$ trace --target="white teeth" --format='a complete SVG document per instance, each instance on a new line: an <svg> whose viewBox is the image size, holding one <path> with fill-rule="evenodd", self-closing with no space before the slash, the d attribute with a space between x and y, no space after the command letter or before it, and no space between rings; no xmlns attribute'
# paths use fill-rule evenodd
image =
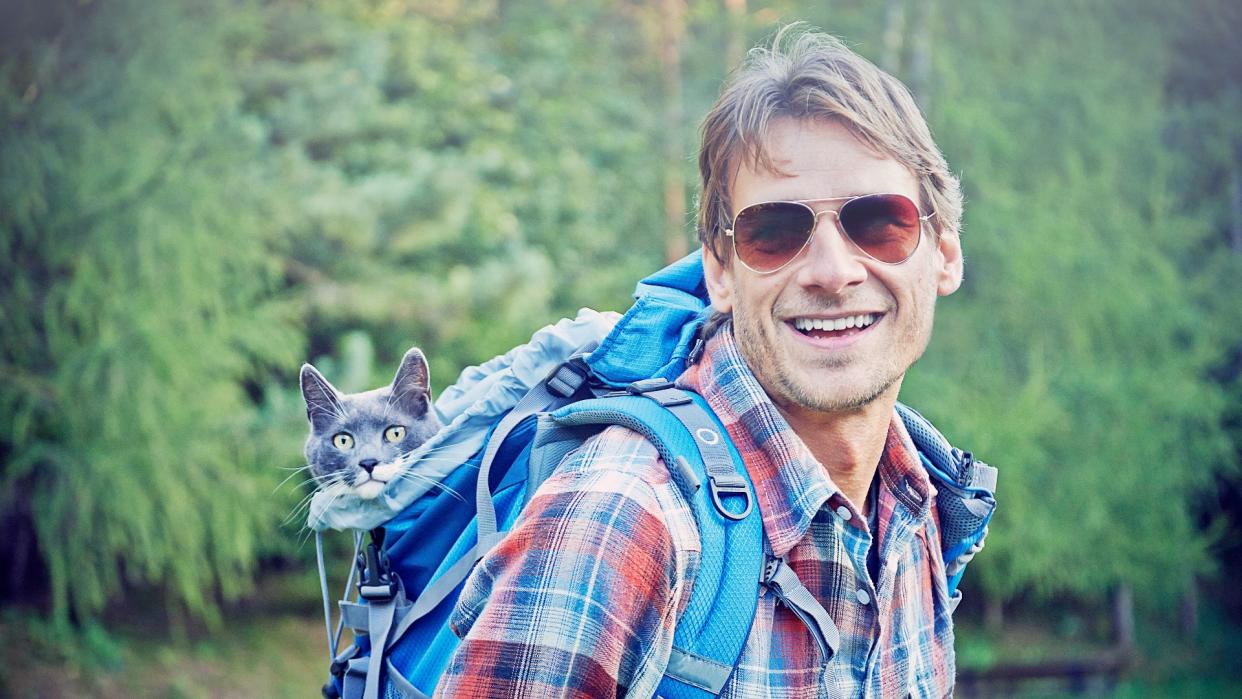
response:
<svg viewBox="0 0 1242 699"><path fill-rule="evenodd" d="M805 318L801 317L795 319L794 324L796 329L804 332L812 330L829 331L838 331L850 328L864 328L874 323L876 319L876 314L860 314L834 319Z"/></svg>

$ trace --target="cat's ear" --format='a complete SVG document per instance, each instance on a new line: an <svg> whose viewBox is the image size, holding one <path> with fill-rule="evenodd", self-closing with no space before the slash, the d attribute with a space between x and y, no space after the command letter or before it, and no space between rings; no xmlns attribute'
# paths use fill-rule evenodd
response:
<svg viewBox="0 0 1242 699"><path fill-rule="evenodd" d="M412 415L420 415L426 411L431 401L431 393L428 364L422 352L416 347L406 351L391 387L391 394L394 400Z"/></svg>
<svg viewBox="0 0 1242 699"><path fill-rule="evenodd" d="M301 365L300 382L302 394L306 405L308 418L314 430L319 432L326 428L334 418L339 417L341 412L339 393L325 377L309 363Z"/></svg>

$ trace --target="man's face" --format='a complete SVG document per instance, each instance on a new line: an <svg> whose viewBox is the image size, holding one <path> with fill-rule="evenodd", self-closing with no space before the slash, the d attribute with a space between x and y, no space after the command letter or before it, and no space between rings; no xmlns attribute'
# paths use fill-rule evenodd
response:
<svg viewBox="0 0 1242 699"><path fill-rule="evenodd" d="M860 251L841 233L832 214L819 216L810 244L791 263L774 273L760 276L732 258L723 266L706 250L703 256L709 292L716 310L732 313L739 349L762 386L784 412L834 413L859 409L882 395L895 394L907 369L925 350L931 333L936 296L954 292L963 275L958 234L946 231L937 242L929 224L925 226L917 251L904 263L893 265L877 262ZM903 164L873 152L837 122L784 119L774 123L766 145L779 174L743 162L731 185L732 214L749 205L765 201L819 199L877 193L901 193L919 203L917 179ZM806 329L808 320L831 320L861 316L875 320L867 326L831 331ZM842 200L809 204L817 212L841 207Z"/></svg>

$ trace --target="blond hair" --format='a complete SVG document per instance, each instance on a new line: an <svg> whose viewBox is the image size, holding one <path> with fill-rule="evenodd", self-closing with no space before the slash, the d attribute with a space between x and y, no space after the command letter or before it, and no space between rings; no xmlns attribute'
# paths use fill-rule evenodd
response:
<svg viewBox="0 0 1242 699"><path fill-rule="evenodd" d="M730 185L742 158L754 165L776 171L765 146L771 122L784 116L802 120L829 119L845 125L861 142L909 167L919 181L920 209L935 213L930 222L938 235L959 230L962 207L960 183L951 172L910 92L903 84L845 46L839 39L795 24L779 29L769 47L756 47L733 74L703 124L699 161L702 190L698 205L698 233L700 241L724 264L731 249L723 238L732 221Z"/></svg>

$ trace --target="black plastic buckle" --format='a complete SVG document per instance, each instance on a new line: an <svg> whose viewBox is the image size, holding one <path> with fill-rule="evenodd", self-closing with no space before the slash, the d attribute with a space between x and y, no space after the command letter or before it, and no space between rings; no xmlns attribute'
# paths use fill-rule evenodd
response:
<svg viewBox="0 0 1242 699"><path fill-rule="evenodd" d="M753 497L749 487L743 480L723 482L712 476L709 480L709 489L713 503L720 514L729 519L736 521L744 520L751 512L753 508ZM734 513L723 504L722 496L743 496L745 500L744 510L740 513Z"/></svg>
<svg viewBox="0 0 1242 699"><path fill-rule="evenodd" d="M370 602L386 602L397 596L398 584L391 571L391 565L386 552L383 549L384 529L378 528L371 532L371 540L368 544L364 553L359 555L357 564L361 574L357 585L360 596Z"/></svg>
<svg viewBox="0 0 1242 699"><path fill-rule="evenodd" d="M337 683L343 682L349 660L336 659L332 662L329 669L330 674L336 681L330 680L321 688L321 695L326 699L340 699L341 693Z"/></svg>

